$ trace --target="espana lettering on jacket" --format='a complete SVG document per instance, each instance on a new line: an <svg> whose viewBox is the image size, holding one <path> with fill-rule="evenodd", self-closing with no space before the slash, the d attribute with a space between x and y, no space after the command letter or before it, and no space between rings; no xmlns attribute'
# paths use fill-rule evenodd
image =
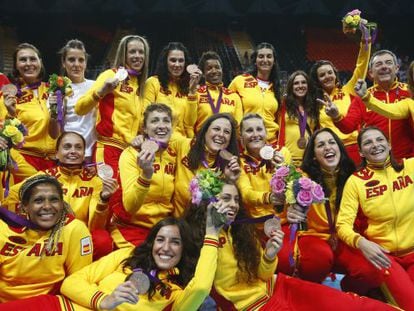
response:
<svg viewBox="0 0 414 311"><path fill-rule="evenodd" d="M392 182L393 192L401 190L407 187L411 184L413 184L413 180L409 177L411 176L405 175L407 176L400 176L395 180ZM385 185L379 185L374 187L366 188L366 199L371 198L383 195L384 193L388 188L388 186L384 184Z"/></svg>

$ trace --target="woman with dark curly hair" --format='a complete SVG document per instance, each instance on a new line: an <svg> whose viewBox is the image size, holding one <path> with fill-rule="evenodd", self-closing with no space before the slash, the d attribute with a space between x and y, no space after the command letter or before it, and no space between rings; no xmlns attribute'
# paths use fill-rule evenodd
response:
<svg viewBox="0 0 414 311"><path fill-rule="evenodd" d="M191 134L198 132L206 119L210 116L219 112L226 113L230 113L235 119L238 124L243 116L243 110L240 98L238 94L224 87L222 79L223 77L223 64L219 55L213 51L206 51L201 55L198 66L202 70L205 80L205 84L199 87L195 95L197 103L196 109L188 109L187 112L191 114L191 124L185 124L186 132Z"/></svg>
<svg viewBox="0 0 414 311"><path fill-rule="evenodd" d="M186 137L184 125L184 120L187 109L196 109L196 97L195 99L196 90L201 74L199 70L192 73L187 72L186 68L191 62L190 56L186 47L180 42L169 42L162 50L158 58L155 72L155 76L150 77L146 82L145 87L145 104L146 106L152 103L161 103L165 104L171 108L173 112L174 124L174 133Z"/></svg>
<svg viewBox="0 0 414 311"><path fill-rule="evenodd" d="M257 45L251 56L252 63L252 67L247 73L236 76L230 84L229 89L238 93L242 100L242 104L244 113L257 113L263 117L268 134L268 142L273 144L277 139L277 133L279 126L275 117L280 101L280 81L279 66L276 57L276 53L274 47L269 43L263 42Z"/></svg>
<svg viewBox="0 0 414 311"><path fill-rule="evenodd" d="M215 272L213 296L219 308L225 310L331 310L334 304L336 310L344 311L357 310L395 310L391 307L377 301L351 294L345 294L335 289L286 276L281 273L274 275L278 262L277 254L282 246L283 234L282 230L276 229L272 231L263 250L255 234L254 226L246 221L246 213L241 202L240 192L235 185L224 183L217 197L218 201L213 204L213 208L218 207L218 212L226 216L227 228L219 231L219 242L217 268ZM195 241L200 248L202 244L202 237L204 236L203 221L208 213L204 207L211 205L203 201L192 206L186 218L195 233ZM204 200L209 202L212 198L202 189ZM227 207L229 211L223 213L223 206Z"/></svg>
<svg viewBox="0 0 414 311"><path fill-rule="evenodd" d="M356 139L359 131L354 131L347 134L342 133L336 126L334 122L339 121L340 117L346 115L351 104L352 98L357 95L354 90L354 85L358 79L365 79L367 73L371 51L371 38L366 46L363 36L360 43L359 53L354 71L352 76L345 85L341 85L339 77L338 71L332 62L328 60L319 60L311 67L309 75L312 84L316 91L316 96L321 105L320 116L320 128L331 128L345 144L348 153L357 166L360 161Z"/></svg>
<svg viewBox="0 0 414 311"><path fill-rule="evenodd" d="M304 71L299 70L292 73L288 79L287 86L286 95L278 112L280 130L279 128L278 144L287 147L291 153L293 162L296 166L300 166L305 148L310 136L319 125L319 115L320 105L315 99L315 95L311 88L311 84L307 75Z"/></svg>
<svg viewBox="0 0 414 311"><path fill-rule="evenodd" d="M298 223L307 219L307 231L299 231L297 241L297 250L295 254L297 272L299 277L306 280L321 283L331 271L343 272L344 254L348 254L342 250L347 249L338 239L335 228L336 220L342 196L343 187L347 179L355 170L355 165L346 152L344 145L336 134L329 127L315 131L311 137L305 150L301 168L307 176L322 186L327 200L323 203L313 203L310 207L307 216L302 207L296 205L288 207L287 218L290 223Z"/></svg>
<svg viewBox="0 0 414 311"><path fill-rule="evenodd" d="M200 256L197 263L198 251L189 226L184 220L168 217L155 224L144 243L137 247L120 249L86 267L71 277L66 279L62 285L61 292L74 302L88 308L108 310L133 310L163 310L167 309L176 310L197 310L210 291L212 284L217 263L218 233L222 226L215 227L212 222L211 217L207 218ZM130 277L137 271L147 275L150 281L148 293L138 291ZM223 207L222 211L227 211Z"/></svg>
<svg viewBox="0 0 414 311"><path fill-rule="evenodd" d="M219 113L209 117L204 123L193 142L188 139L184 142L180 142L176 144L177 162L177 166L175 174L175 187L173 200L174 210L174 216L178 217L182 216L190 201L190 196L188 189L191 180L199 169L212 168L218 170L229 180L235 183L240 174L240 167L238 161L239 151L237 141L237 126L233 117L227 113Z"/></svg>

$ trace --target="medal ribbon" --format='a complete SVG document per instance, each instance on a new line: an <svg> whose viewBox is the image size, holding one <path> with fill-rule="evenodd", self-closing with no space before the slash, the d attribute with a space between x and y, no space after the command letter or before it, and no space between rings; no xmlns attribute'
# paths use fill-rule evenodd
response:
<svg viewBox="0 0 414 311"><path fill-rule="evenodd" d="M25 218L6 209L7 208L0 207L0 218L4 221L9 225L15 227L26 227L30 229L34 229L35 230L40 229L36 224Z"/></svg>
<svg viewBox="0 0 414 311"><path fill-rule="evenodd" d="M216 105L215 105L213 100L207 87L207 95L210 106L212 110L213 114L215 114L219 113L221 105L222 100L222 96L223 92L221 87L220 89L220 92L218 97Z"/></svg>
<svg viewBox="0 0 414 311"><path fill-rule="evenodd" d="M299 110L298 112L299 124L300 134L300 138L302 139L304 138L307 122L307 116L306 111L303 111L303 115Z"/></svg>

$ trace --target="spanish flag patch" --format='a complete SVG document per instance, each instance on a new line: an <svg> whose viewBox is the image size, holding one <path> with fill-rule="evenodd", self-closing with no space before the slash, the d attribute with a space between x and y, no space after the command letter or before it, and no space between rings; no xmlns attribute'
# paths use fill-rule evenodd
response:
<svg viewBox="0 0 414 311"><path fill-rule="evenodd" d="M92 253L92 246L91 239L90 237L86 237L81 239L81 256L88 255Z"/></svg>

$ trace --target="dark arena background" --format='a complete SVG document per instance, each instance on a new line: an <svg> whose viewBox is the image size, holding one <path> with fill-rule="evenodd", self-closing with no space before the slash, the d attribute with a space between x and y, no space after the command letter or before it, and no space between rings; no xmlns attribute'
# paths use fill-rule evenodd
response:
<svg viewBox="0 0 414 311"><path fill-rule="evenodd" d="M151 49L150 75L153 72L157 56L162 47L169 41L181 41L186 45L195 63L202 52L211 49L219 53L225 63L224 80L226 84L249 64L249 56L254 45L263 41L271 42L276 48L278 61L282 71L282 80L287 78L292 71L299 69L308 70L313 61L320 59L329 59L335 63L345 80L355 66L358 44L346 37L342 32L341 18L349 11L355 8L361 9L363 18L378 23L377 39L373 50L381 48L390 49L398 55L400 63L400 79L404 81L406 68L413 55L414 42L411 38L412 22L414 15L414 2L410 0L399 1L377 0L366 1L298 0L111 0L65 0L0 0L0 70L10 76L12 65L12 53L17 44L23 42L32 43L40 49L48 74L60 70L57 52L68 39L77 38L85 42L87 50L91 56L88 67L87 77L92 78L111 65L119 39L126 34L137 34L145 36L149 41Z"/></svg>

